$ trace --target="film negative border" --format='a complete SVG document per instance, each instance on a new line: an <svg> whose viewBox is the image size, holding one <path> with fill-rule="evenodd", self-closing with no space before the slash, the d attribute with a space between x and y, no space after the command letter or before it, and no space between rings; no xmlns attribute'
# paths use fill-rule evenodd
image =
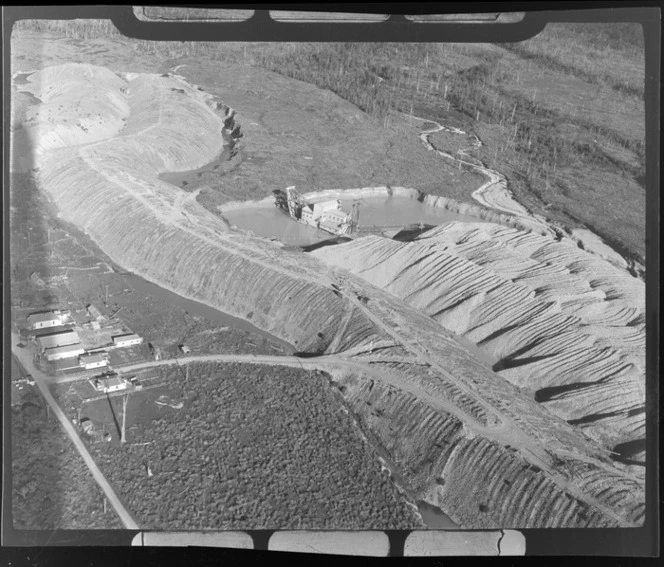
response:
<svg viewBox="0 0 664 567"><path fill-rule="evenodd" d="M140 532L132 539L132 546L187 547L216 547L334 555L380 557L461 556L517 556L525 554L526 540L523 534L515 530L475 531L440 531L433 530L406 532L358 531L277 531L269 533L259 532L252 533L239 531L214 533L206 532Z"/></svg>
<svg viewBox="0 0 664 567"><path fill-rule="evenodd" d="M164 536L180 538L178 544L172 543L167 545L222 547L226 548L339 554L343 551L348 555L358 555L353 552L358 540L368 534L361 545L366 547L365 551L377 551L371 556L404 556L445 555L454 541L460 546L469 546L481 539L479 535L487 537L487 541L494 541L498 553L477 553L477 555L518 555L530 550L530 537L537 541L544 537L541 533L549 530L528 530L524 533L512 530L500 530L484 532L446 532L430 531L403 533L405 532L291 532L283 531L270 533L260 532L225 532L220 534L189 532L185 534L170 532L139 532L133 539L133 545L146 547L154 545L165 546L158 541ZM394 18L390 23L399 23L399 29L403 31L404 25L413 26L402 18ZM615 545L624 545L624 536L615 538ZM505 37L509 35L506 27L501 27L500 36ZM567 537L571 538L577 535L578 530L569 530ZM260 17L257 21L250 20L246 23L256 26L260 21ZM157 39L151 31L145 38L149 39ZM649 345L656 344L656 336L649 339ZM118 25L122 19L115 16L111 18ZM438 28L433 32L440 35L440 27L432 25L431 28ZM501 553L515 548L519 553ZM87 17L109 17L98 14L96 9L96 14ZM334 41L340 41L344 38L338 34ZM223 25L238 26L238 21ZM414 39L411 41L431 41L431 39ZM383 34L389 31L386 27L378 33ZM470 31L469 26L464 24L466 34ZM478 41L475 35L469 34L473 41ZM489 544L485 542L486 550L492 549ZM303 543L303 538L315 538ZM73 537L74 545L81 545ZM655 429L651 428L649 435L655 433ZM329 27L338 24L322 24ZM85 7L80 7L82 12L86 12ZM459 555L458 551L449 555ZM652 501L657 502L656 494ZM125 539L130 534L124 533ZM326 40L318 38L319 42ZM377 38L371 37L372 42ZM354 537L346 538L349 534ZM398 38L402 41L410 40ZM626 547L633 548L633 544Z"/></svg>

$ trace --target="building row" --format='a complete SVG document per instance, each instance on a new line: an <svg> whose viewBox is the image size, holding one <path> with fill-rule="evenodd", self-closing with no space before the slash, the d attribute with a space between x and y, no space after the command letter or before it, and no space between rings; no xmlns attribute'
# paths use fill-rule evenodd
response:
<svg viewBox="0 0 664 567"><path fill-rule="evenodd" d="M79 335L74 329L68 328L54 333L43 334L36 337L36 341L40 351L44 355L48 361L53 361L71 358L79 357L80 365L87 369L91 368L95 368L107 365L107 359L104 353L90 353L86 354L86 351L81 343ZM143 338L135 333L112 336L113 346L118 347L126 347L143 343Z"/></svg>

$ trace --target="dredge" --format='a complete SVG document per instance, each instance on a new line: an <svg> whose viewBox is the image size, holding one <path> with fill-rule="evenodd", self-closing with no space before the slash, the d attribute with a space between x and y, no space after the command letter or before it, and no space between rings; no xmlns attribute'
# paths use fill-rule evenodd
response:
<svg viewBox="0 0 664 567"><path fill-rule="evenodd" d="M359 218L359 203L353 203L350 214L341 210L341 200L335 200L323 201L314 203L307 201L293 186L289 186L285 191L279 190L274 191L276 207L293 219L297 221L338 236L349 236L357 231Z"/></svg>

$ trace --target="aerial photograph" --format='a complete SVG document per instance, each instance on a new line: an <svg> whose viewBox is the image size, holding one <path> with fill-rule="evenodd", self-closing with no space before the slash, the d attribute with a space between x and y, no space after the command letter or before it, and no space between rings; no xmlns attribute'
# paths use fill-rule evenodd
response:
<svg viewBox="0 0 664 567"><path fill-rule="evenodd" d="M513 43L294 42L156 41L126 37L105 19L18 20L11 29L9 209L11 398L5 401L11 427L11 519L14 530L478 530L544 528L636 528L644 525L646 495L646 443L646 141L644 31L639 23L552 23L533 38Z"/></svg>

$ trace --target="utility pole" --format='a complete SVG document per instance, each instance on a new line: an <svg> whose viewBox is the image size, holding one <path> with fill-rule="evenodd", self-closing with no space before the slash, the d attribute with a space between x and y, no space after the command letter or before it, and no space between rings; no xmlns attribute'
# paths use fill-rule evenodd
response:
<svg viewBox="0 0 664 567"><path fill-rule="evenodd" d="M125 435L126 427L126 409L128 400L128 396L124 394L123 399L123 414L122 423L121 438L120 442L123 444L126 443L126 433Z"/></svg>

